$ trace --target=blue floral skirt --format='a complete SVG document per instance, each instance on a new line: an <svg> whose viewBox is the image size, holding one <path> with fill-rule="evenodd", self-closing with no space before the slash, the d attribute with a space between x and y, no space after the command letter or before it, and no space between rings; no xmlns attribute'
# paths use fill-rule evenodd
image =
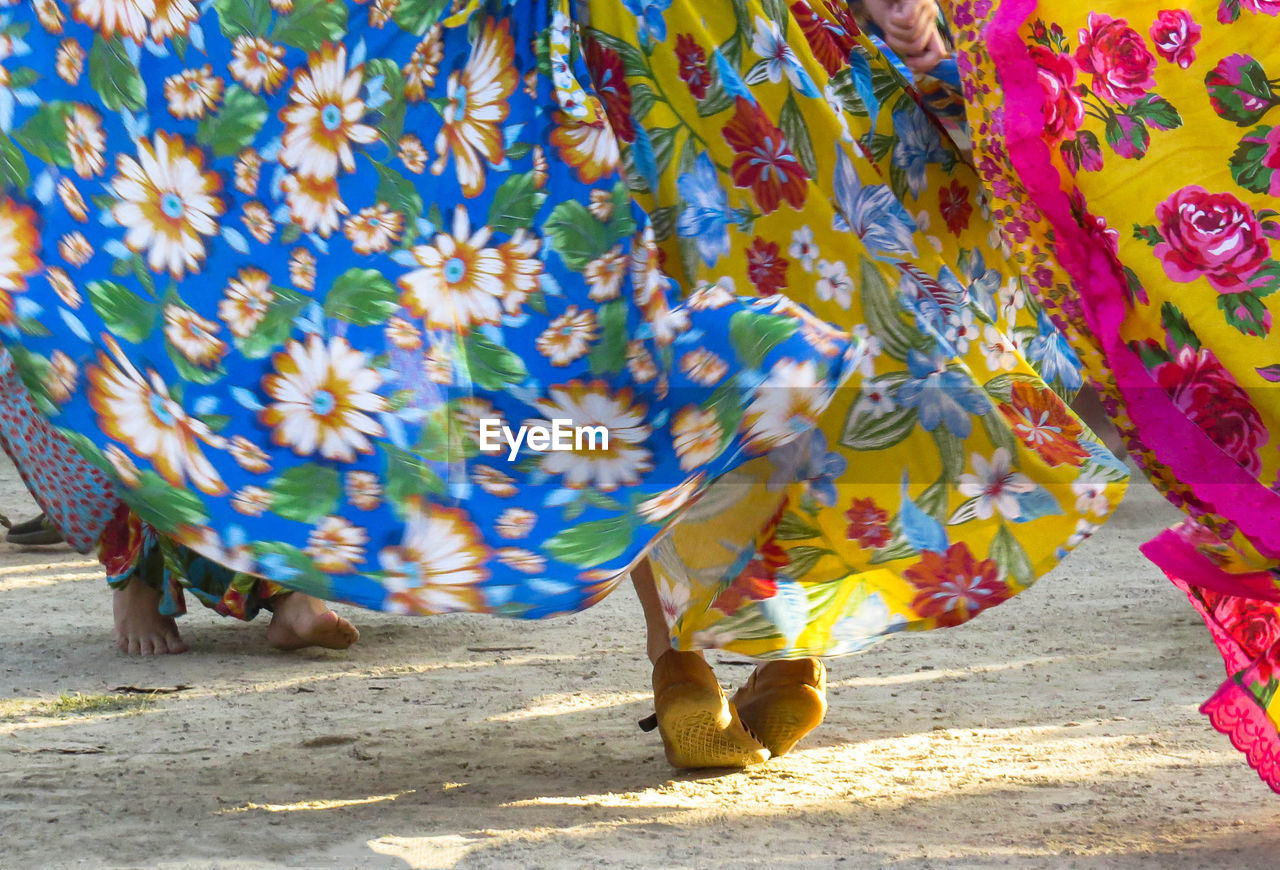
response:
<svg viewBox="0 0 1280 870"><path fill-rule="evenodd" d="M677 644L721 646L761 656L850 651L893 629L955 625L1020 591L1096 527L1123 490L1124 472L1045 384L1068 392L1080 383L1071 355L1020 288L1026 268L1005 260L973 174L920 95L838 7L724 1L723 21L666 1L443 3L438 0L69 0L18 5L0 17L6 52L0 102L0 327L35 404L145 524L232 576L260 577L331 600L402 612L482 611L532 618L579 610L600 599L661 540L660 578Z"/></svg>

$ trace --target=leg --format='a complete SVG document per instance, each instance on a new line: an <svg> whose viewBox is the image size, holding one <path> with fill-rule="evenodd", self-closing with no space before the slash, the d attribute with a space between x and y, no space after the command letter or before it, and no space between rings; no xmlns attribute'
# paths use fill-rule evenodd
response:
<svg viewBox="0 0 1280 870"><path fill-rule="evenodd" d="M633 583L645 614L648 656L653 666L655 720L664 744L667 759L672 766L685 769L746 767L767 760L768 752L745 728L700 652L680 652L671 646L668 628L650 564L647 559L632 572ZM641 724L647 731L653 726Z"/></svg>
<svg viewBox="0 0 1280 870"><path fill-rule="evenodd" d="M286 592L271 598L274 613L267 631L268 643L277 649L292 650L316 646L331 649L347 649L359 639L359 633L352 623L332 611L319 599L297 592Z"/></svg>
<svg viewBox="0 0 1280 870"><path fill-rule="evenodd" d="M117 645L121 651L131 655L148 655L175 654L187 651L189 647L181 640L174 618L160 615L159 608L162 593L135 577L123 588L113 592L114 632Z"/></svg>
<svg viewBox="0 0 1280 870"><path fill-rule="evenodd" d="M761 666L735 696L731 704L748 730L774 755L785 755L804 736L820 724L826 713L826 671L820 660L812 658L774 662ZM632 572L632 579L645 616L648 655L654 666L667 653L672 651L669 632L650 564L647 559ZM659 673L655 666L655 699L658 694ZM673 653L677 656L703 657L699 653ZM685 668L697 668L690 660Z"/></svg>
<svg viewBox="0 0 1280 870"><path fill-rule="evenodd" d="M672 649L668 627L663 611L650 563L647 558L633 570L631 575L634 587L641 604L645 620L647 653L651 663L655 664L662 655Z"/></svg>

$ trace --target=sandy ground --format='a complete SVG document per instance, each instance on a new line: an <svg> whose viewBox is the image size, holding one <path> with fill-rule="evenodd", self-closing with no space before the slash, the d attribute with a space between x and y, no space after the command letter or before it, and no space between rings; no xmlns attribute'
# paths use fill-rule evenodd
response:
<svg viewBox="0 0 1280 870"><path fill-rule="evenodd" d="M109 599L94 563L64 548L0 550L0 867L413 867L887 867L1264 868L1280 861L1280 802L1195 710L1221 677L1221 665L1190 607L1134 550L1174 514L1140 483L1115 521L1031 592L960 629L896 638L864 655L833 662L829 721L793 755L749 772L715 776L678 775L664 763L659 740L634 724L650 711L638 606L620 593L586 614L535 625L472 616L417 620L356 611L364 639L349 653L277 653L264 644L265 625L222 620L196 606L181 626L192 652L158 659L128 659L112 647ZM21 520L32 510L11 468L0 466L0 510ZM167 695L118 697L121 686L184 689ZM746 678L747 667L725 662L718 670L727 684Z"/></svg>

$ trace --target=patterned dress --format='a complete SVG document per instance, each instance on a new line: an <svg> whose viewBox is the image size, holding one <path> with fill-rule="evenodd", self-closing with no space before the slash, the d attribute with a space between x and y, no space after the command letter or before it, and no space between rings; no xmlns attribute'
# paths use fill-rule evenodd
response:
<svg viewBox="0 0 1280 870"><path fill-rule="evenodd" d="M1006 257L974 174L925 102L839 6L729 1L674 5L668 0L440 4L437 0L212 0L75 0L16 4L1 18L6 84L0 104L0 322L25 384L77 451L118 485L121 498L169 544L171 569L240 572L330 599L396 612L480 611L532 619L583 609L610 592L638 559L653 553L675 643L768 657L852 652L895 630L954 626L1020 592L1096 528L1121 495L1126 472L1062 403L1080 383L1079 362L1026 289L1033 265ZM549 425L571 423L568 450L491 439L489 423Z"/></svg>
<svg viewBox="0 0 1280 870"><path fill-rule="evenodd" d="M1067 269L1038 273L1034 289L1072 344L1146 474L1189 519L1144 546L1144 551L1188 596L1207 624L1226 662L1228 679L1202 710L1246 755L1268 784L1280 791L1280 671L1280 454L1274 441L1280 422L1280 345L1274 323L1280 268L1273 246L1280 230L1280 91L1276 84L1280 3L1264 0L1201 0L1174 4L1131 2L966 2L948 9L959 47L978 165L1015 259L1057 258Z"/></svg>
<svg viewBox="0 0 1280 870"><path fill-rule="evenodd" d="M80 457L37 410L15 370L11 356L0 347L0 446L10 458L32 496L69 545L82 554L93 552L121 503L109 478Z"/></svg>
<svg viewBox="0 0 1280 870"><path fill-rule="evenodd" d="M162 592L160 612L170 617L185 613L184 590L192 592L201 603L224 615L251 621L262 608L271 608L270 598L287 591L268 580L228 571L215 563L196 559L172 543L161 539L124 503L112 478L86 461L40 412L16 372L11 355L0 346L0 446L15 467L34 500L68 545L82 554L94 554L106 570L109 586L120 589L136 579ZM175 571L166 565L166 552L172 565L191 567Z"/></svg>

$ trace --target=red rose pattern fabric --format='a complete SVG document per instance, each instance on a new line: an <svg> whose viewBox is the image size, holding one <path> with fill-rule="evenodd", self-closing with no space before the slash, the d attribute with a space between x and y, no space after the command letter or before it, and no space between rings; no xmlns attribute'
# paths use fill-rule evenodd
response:
<svg viewBox="0 0 1280 870"><path fill-rule="evenodd" d="M1108 0L954 0L949 6L970 113L976 164L1009 248L1030 264L1057 258L1066 271L1032 283L1047 313L1063 331L1146 475L1189 519L1142 548L1196 605L1222 653L1229 678L1203 709L1272 787L1280 791L1280 670L1280 582L1280 354L1274 333L1280 278L1280 88L1274 47L1280 43L1280 3L1275 0L1194 0L1175 4ZM1021 438L1048 438L1052 427L1015 401L1004 410Z"/></svg>

